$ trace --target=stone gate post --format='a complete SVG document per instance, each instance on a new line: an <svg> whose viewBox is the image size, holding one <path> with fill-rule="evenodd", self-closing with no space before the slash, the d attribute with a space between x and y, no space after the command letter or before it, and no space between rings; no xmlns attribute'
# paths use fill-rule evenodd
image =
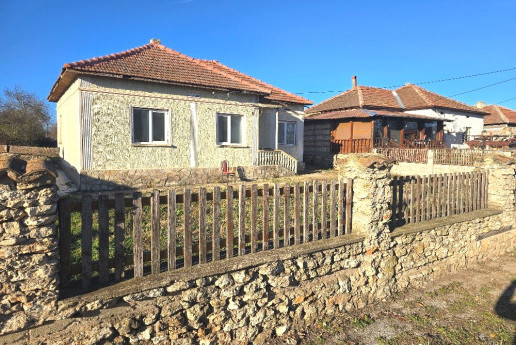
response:
<svg viewBox="0 0 516 345"><path fill-rule="evenodd" d="M51 167L48 161L41 159L34 159L27 162L11 156L0 156L0 335L20 330L41 323L56 310L58 294L58 245L56 225L57 215L57 188L55 182L56 173Z"/></svg>

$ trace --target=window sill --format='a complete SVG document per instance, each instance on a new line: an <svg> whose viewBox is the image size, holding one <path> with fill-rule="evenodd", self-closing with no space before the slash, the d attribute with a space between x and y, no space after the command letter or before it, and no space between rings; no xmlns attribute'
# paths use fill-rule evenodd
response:
<svg viewBox="0 0 516 345"><path fill-rule="evenodd" d="M143 143L132 143L131 145L134 147L170 147L174 148L175 147L173 144L167 143L147 143L149 144Z"/></svg>
<svg viewBox="0 0 516 345"><path fill-rule="evenodd" d="M251 147L243 144L217 144L217 147L222 148L249 148Z"/></svg>

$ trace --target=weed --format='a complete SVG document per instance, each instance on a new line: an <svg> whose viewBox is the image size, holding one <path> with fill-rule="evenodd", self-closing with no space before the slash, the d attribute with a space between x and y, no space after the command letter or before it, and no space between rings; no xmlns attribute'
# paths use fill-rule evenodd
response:
<svg viewBox="0 0 516 345"><path fill-rule="evenodd" d="M359 328L364 328L374 323L374 321L369 315L365 314L358 318L353 318L352 323L354 327Z"/></svg>

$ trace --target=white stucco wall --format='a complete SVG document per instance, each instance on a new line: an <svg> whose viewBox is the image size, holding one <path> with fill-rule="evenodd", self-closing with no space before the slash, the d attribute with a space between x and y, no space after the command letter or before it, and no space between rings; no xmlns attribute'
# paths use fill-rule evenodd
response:
<svg viewBox="0 0 516 345"><path fill-rule="evenodd" d="M419 110L414 110L406 111L406 113L429 116L451 121L444 121L444 131L443 140L448 147L455 148L467 148L467 145L462 143L463 134L467 127L470 127L469 135L481 135L483 128L483 116L479 114L455 110L443 109L423 109Z"/></svg>
<svg viewBox="0 0 516 345"><path fill-rule="evenodd" d="M80 119L80 103L79 80L77 79L67 90L59 100L56 105L58 136L58 146L60 149L62 158L66 160L71 165L79 171L81 168L81 156Z"/></svg>

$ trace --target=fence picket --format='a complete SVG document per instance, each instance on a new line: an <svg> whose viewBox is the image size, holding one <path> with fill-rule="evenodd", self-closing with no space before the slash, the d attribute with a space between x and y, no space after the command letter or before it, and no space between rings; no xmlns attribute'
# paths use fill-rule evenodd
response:
<svg viewBox="0 0 516 345"><path fill-rule="evenodd" d="M91 286L92 272L92 215L91 196L87 195L83 195L81 200L82 204L81 217L81 245L82 249L81 253L82 271L82 287L85 289L89 289Z"/></svg>
<svg viewBox="0 0 516 345"><path fill-rule="evenodd" d="M156 274L160 272L160 216L159 195L159 191L155 189L152 193L151 204L151 273Z"/></svg>
<svg viewBox="0 0 516 345"><path fill-rule="evenodd" d="M336 233L336 222L335 216L336 214L335 209L337 205L335 187L336 189L336 184L335 180L331 180L330 187L330 205L329 203L330 209L330 237L335 237Z"/></svg>
<svg viewBox="0 0 516 345"><path fill-rule="evenodd" d="M284 246L290 246L290 192L290 185L287 183L284 187L284 241Z"/></svg>
<svg viewBox="0 0 516 345"><path fill-rule="evenodd" d="M323 180L321 183L321 236L323 239L328 237L327 228L327 182Z"/></svg>
<svg viewBox="0 0 516 345"><path fill-rule="evenodd" d="M414 178L411 178L410 181L410 199L409 197L410 203L410 223L416 222L415 221L415 217L414 210L415 212L414 205L414 191L415 183Z"/></svg>
<svg viewBox="0 0 516 345"><path fill-rule="evenodd" d="M61 199L58 203L59 225L59 252L60 274L60 279L62 286L66 287L70 285L71 273L70 275L71 263L71 242L72 238L71 229L71 202L69 197Z"/></svg>
<svg viewBox="0 0 516 345"><path fill-rule="evenodd" d="M256 252L257 248L257 209L258 191L257 186L258 185L254 184L251 187L251 253L252 253Z"/></svg>
<svg viewBox="0 0 516 345"><path fill-rule="evenodd" d="M268 184L264 184L263 186L262 205L263 212L262 217L263 215L262 226L262 250L268 250L269 248L269 188Z"/></svg>
<svg viewBox="0 0 516 345"><path fill-rule="evenodd" d="M176 259L177 255L176 248L176 242L177 232L176 225L177 227L176 216L176 190L168 190L168 203L167 208L168 224L167 247L167 258L168 270L172 270L176 269Z"/></svg>
<svg viewBox="0 0 516 345"><path fill-rule="evenodd" d="M192 218L191 195L191 191L188 187L184 191L183 199L184 211L184 240L183 249L184 263L184 267L192 267Z"/></svg>
<svg viewBox="0 0 516 345"><path fill-rule="evenodd" d="M310 234L309 227L309 183L308 181L304 181L303 188L303 243L307 243L309 240L309 232Z"/></svg>
<svg viewBox="0 0 516 345"><path fill-rule="evenodd" d="M344 227L345 221L343 211L344 213L344 184L343 180L339 177L338 186L338 204L337 213L338 211L337 220L337 236L340 236L344 234Z"/></svg>
<svg viewBox="0 0 516 345"><path fill-rule="evenodd" d="M123 193L116 193L115 196L114 212L115 220L115 234L114 238L115 242L114 248L115 268L115 281L119 281L120 279L124 278L124 272L125 252L124 248L125 236L125 198Z"/></svg>
<svg viewBox="0 0 516 345"><path fill-rule="evenodd" d="M319 239L319 232L317 211L318 207L318 183L317 181L313 181L313 191L312 206L313 214L312 235L312 241L314 241Z"/></svg>
<svg viewBox="0 0 516 345"><path fill-rule="evenodd" d="M351 179L347 179L346 186L346 211L345 218L346 222L345 233L347 234L351 234L352 232L352 217L353 195L353 180Z"/></svg>
<svg viewBox="0 0 516 345"><path fill-rule="evenodd" d="M142 196L141 192L137 192L133 194L133 261L134 277L143 277L143 248L142 225Z"/></svg>
<svg viewBox="0 0 516 345"><path fill-rule="evenodd" d="M298 181L294 185L294 244L297 244L296 245L300 243L300 185Z"/></svg>
<svg viewBox="0 0 516 345"><path fill-rule="evenodd" d="M419 222L422 220L421 217L421 213L422 193L422 180L421 176L417 176L416 179L416 190L417 188L416 196L415 215L415 222Z"/></svg>
<svg viewBox="0 0 516 345"><path fill-rule="evenodd" d="M280 202L280 194L279 185L276 183L274 183L273 200L273 246L275 249L278 248L280 243L279 240L280 235L279 230L279 224Z"/></svg>
<svg viewBox="0 0 516 345"><path fill-rule="evenodd" d="M226 195L226 254L226 258L230 258L233 257L234 247L234 231L233 208L233 186L227 186Z"/></svg>
<svg viewBox="0 0 516 345"><path fill-rule="evenodd" d="M98 201L98 222L99 240L98 244L99 256L99 283L102 285L108 283L109 273L109 224L107 202L107 195L100 195Z"/></svg>
<svg viewBox="0 0 516 345"><path fill-rule="evenodd" d="M483 191L483 208L486 209L488 208L488 186L489 180L488 173L485 169L483 172L484 179L483 177L484 184L483 182L483 185L484 187L482 191Z"/></svg>
<svg viewBox="0 0 516 345"><path fill-rule="evenodd" d="M220 206L220 187L215 186L213 190L213 222L212 245L212 261L216 261L220 260L220 215L221 211Z"/></svg>
<svg viewBox="0 0 516 345"><path fill-rule="evenodd" d="M207 247L206 228L207 224L206 215L207 206L206 205L207 201L206 200L206 188L202 186L199 190L199 263L207 263Z"/></svg>
<svg viewBox="0 0 516 345"><path fill-rule="evenodd" d="M246 243L245 238L245 218L246 199L245 201L246 187L242 183L239 187L239 219L238 226L239 224L238 239L238 255L245 255L245 247Z"/></svg>

